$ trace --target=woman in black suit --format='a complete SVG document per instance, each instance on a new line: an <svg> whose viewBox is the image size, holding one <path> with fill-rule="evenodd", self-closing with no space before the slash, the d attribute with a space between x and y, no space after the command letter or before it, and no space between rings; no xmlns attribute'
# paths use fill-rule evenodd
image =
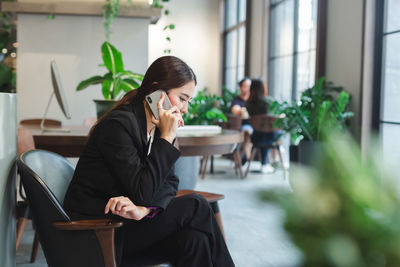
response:
<svg viewBox="0 0 400 267"><path fill-rule="evenodd" d="M88 142L80 158L64 201L64 207L74 219L102 218L112 216L118 216L124 218L124 226L116 234L116 244L120 255L130 255L149 254L154 257L166 257L177 266L234 266L234 265L212 210L206 200L197 194L175 198L179 180L174 174L173 165L181 154L174 146L178 126L183 125L182 114L187 112L188 101L192 98L197 79L191 68L179 58L167 56L158 59L149 67L139 88L126 94L92 129ZM158 103L159 120L155 119L144 97L159 89L165 92ZM161 105L167 96L173 107L165 111Z"/></svg>

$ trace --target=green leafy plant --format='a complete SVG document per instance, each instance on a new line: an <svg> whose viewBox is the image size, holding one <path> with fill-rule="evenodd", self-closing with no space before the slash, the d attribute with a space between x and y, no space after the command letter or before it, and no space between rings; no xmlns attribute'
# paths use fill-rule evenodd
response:
<svg viewBox="0 0 400 267"><path fill-rule="evenodd" d="M16 53L16 25L14 22L16 19L16 15L9 12L0 12L0 92L12 92L12 93L16 91L16 71L15 67Z"/></svg>
<svg viewBox="0 0 400 267"><path fill-rule="evenodd" d="M120 6L119 0L105 0L105 4L103 7L104 28L106 39L107 40L108 40L112 33L110 28L112 23L116 17L117 17L119 12Z"/></svg>
<svg viewBox="0 0 400 267"><path fill-rule="evenodd" d="M232 92L228 89L225 87L223 87L222 90L222 94L220 104L220 108L224 114L230 114L231 112L231 103L234 98L238 96L237 90L236 92Z"/></svg>
<svg viewBox="0 0 400 267"><path fill-rule="evenodd" d="M379 149L370 149L374 154L362 156L359 146L349 136L341 134L329 135L322 151L319 155L314 169L302 167L291 170L295 175L295 179L291 179L292 192L284 192L280 193L264 191L260 194L265 201L271 201L283 208L285 214L284 225L292 240L303 254L303 261L300 266L355 266L359 267L392 266L400 266L400 208L400 201L396 179L392 177L382 163Z"/></svg>
<svg viewBox="0 0 400 267"><path fill-rule="evenodd" d="M227 118L226 117L221 109L221 102L223 102L222 98L214 94L208 94L206 87L203 91L199 91L195 97L194 97L189 106L188 111L183 118L186 125L211 125L220 122L226 122Z"/></svg>
<svg viewBox="0 0 400 267"><path fill-rule="evenodd" d="M165 47L163 51L165 55L166 54L171 54L171 50L170 46L171 40L171 34L170 36L171 31L175 29L175 24L173 23L168 23L163 27L163 31L165 32L165 40L167 43L166 49ZM170 11L167 7L163 6L170 1L168 0L153 0L152 5L153 7L163 9L163 11L162 13L166 16L170 15Z"/></svg>
<svg viewBox="0 0 400 267"><path fill-rule="evenodd" d="M346 112L346 108L350 100L349 94L344 91L342 87L335 86L330 82L326 82L324 77L321 77L312 88L305 90L301 95L299 102L273 101L270 104L270 112L274 114L284 114L284 117L276 120L275 127L283 129L285 132L290 134L292 143L297 144L302 140L318 141L323 140L322 129L343 129L347 121L354 115L353 112Z"/></svg>
<svg viewBox="0 0 400 267"><path fill-rule="evenodd" d="M92 85L101 84L102 86L102 92L105 100L112 100L116 99L123 92L128 92L135 89L139 87L141 82L143 79L143 75L124 69L124 66L122 58L122 54L112 45L108 42L104 42L101 47L102 57L104 64L100 66L106 66L108 71L105 75L101 76L94 76L87 79L79 83L79 84L75 90L80 91Z"/></svg>

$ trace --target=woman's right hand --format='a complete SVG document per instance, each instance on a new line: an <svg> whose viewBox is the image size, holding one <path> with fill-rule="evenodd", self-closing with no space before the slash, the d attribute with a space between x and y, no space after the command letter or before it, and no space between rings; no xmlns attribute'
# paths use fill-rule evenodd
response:
<svg viewBox="0 0 400 267"><path fill-rule="evenodd" d="M118 197L110 198L108 202L105 207L105 214L109 213L110 211L115 215L117 215L123 217L127 219L137 220L141 220L141 219L149 214L151 210L146 207L140 206L136 206L128 197L120 196Z"/></svg>
<svg viewBox="0 0 400 267"><path fill-rule="evenodd" d="M157 102L159 116L159 120L156 120L153 115L152 122L160 129L161 133L161 137L171 143L172 143L176 136L176 132L178 127L183 121L181 114L177 107L175 106L168 110L163 109L163 103L165 99L165 94L161 94L160 100Z"/></svg>

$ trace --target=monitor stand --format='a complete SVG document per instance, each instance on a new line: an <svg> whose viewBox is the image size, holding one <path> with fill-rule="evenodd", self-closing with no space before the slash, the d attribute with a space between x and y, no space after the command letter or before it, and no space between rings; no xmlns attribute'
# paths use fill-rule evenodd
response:
<svg viewBox="0 0 400 267"><path fill-rule="evenodd" d="M44 132L62 132L66 133L70 132L70 129L61 127L57 128L58 127L45 127L45 121L51 101L54 95L54 92L52 92L49 99L46 109L41 121L40 127L43 133Z"/></svg>

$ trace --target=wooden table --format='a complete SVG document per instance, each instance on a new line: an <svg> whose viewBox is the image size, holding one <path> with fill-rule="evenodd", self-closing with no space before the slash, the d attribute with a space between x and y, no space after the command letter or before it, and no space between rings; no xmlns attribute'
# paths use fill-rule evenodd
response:
<svg viewBox="0 0 400 267"><path fill-rule="evenodd" d="M82 126L65 126L65 128L70 129L70 132L42 132L39 127L29 126L23 126L30 130L34 138L36 148L43 149L55 152L66 157L79 157L87 143L89 128ZM237 145L243 141L243 135L239 131L231 130L223 130L219 134L199 136L193 136L187 135L178 137L178 141L182 156L208 156L216 154L225 154L230 153L235 149Z"/></svg>

